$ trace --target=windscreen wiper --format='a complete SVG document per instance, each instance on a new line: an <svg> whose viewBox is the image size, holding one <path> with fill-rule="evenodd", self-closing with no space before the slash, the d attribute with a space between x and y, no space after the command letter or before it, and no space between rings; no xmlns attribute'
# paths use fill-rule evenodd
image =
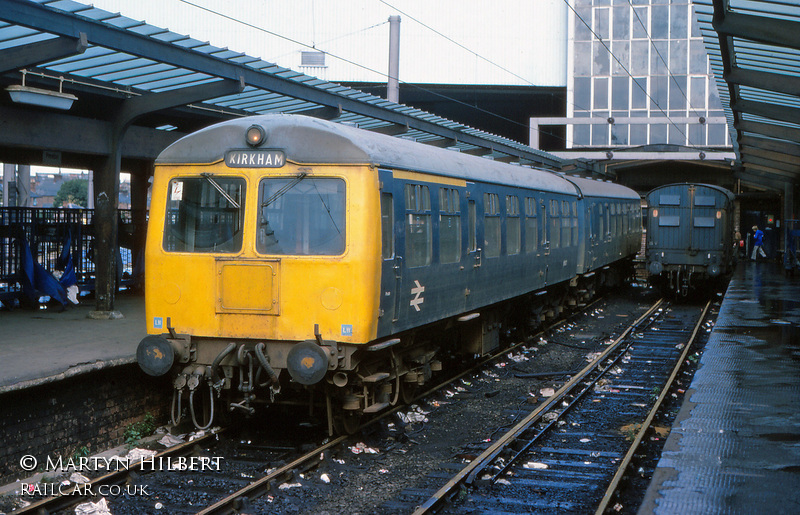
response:
<svg viewBox="0 0 800 515"><path fill-rule="evenodd" d="M210 173L200 173L201 177L205 178L230 204L239 210L240 206L239 203L228 194L215 180Z"/></svg>
<svg viewBox="0 0 800 515"><path fill-rule="evenodd" d="M262 203L260 207L267 207L294 187L308 175L306 172L301 172L290 182L278 190Z"/></svg>

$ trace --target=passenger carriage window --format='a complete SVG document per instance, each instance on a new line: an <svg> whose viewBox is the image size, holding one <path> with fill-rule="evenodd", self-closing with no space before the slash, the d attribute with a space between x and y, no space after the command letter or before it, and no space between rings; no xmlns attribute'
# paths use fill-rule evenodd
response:
<svg viewBox="0 0 800 515"><path fill-rule="evenodd" d="M474 200L468 200L468 252L475 252L477 248L476 217L476 206Z"/></svg>
<svg viewBox="0 0 800 515"><path fill-rule="evenodd" d="M617 224L617 235L621 235L623 226L622 223L622 213L621 206L618 202L616 205L617 219L618 217Z"/></svg>
<svg viewBox="0 0 800 515"><path fill-rule="evenodd" d="M623 204L622 207L623 211L622 218L623 225L622 230L623 235L628 233L630 224L629 219L629 204Z"/></svg>
<svg viewBox="0 0 800 515"><path fill-rule="evenodd" d="M539 226L542 230L541 231L541 243L542 247L546 250L548 245L547 234L547 211L544 200L540 200L541 217L541 221Z"/></svg>
<svg viewBox="0 0 800 515"><path fill-rule="evenodd" d="M561 211L562 215L561 224L561 233L562 231L561 243L564 248L569 247L571 243L571 227L570 204L568 201L564 200L561 204Z"/></svg>
<svg viewBox="0 0 800 515"><path fill-rule="evenodd" d="M245 190L246 184L244 178L206 175L202 177L189 177L172 179L169 184L163 243L164 250L168 252L233 253L241 251L243 236L243 219L245 203Z"/></svg>
<svg viewBox="0 0 800 515"><path fill-rule="evenodd" d="M431 264L432 248L432 240L430 195L428 186L411 184L405 184L406 225L405 236L405 248L407 267L414 267L425 266Z"/></svg>
<svg viewBox="0 0 800 515"><path fill-rule="evenodd" d="M610 235L615 236L617 233L617 218L616 205L612 203L610 206L610 222L609 231Z"/></svg>
<svg viewBox="0 0 800 515"><path fill-rule="evenodd" d="M506 251L507 255L519 254L521 247L521 226L519 206L519 200L517 196L506 196L506 222L507 226Z"/></svg>
<svg viewBox="0 0 800 515"><path fill-rule="evenodd" d="M604 209L602 204L598 204L599 215L598 218L598 237L601 242L605 237L605 218Z"/></svg>
<svg viewBox="0 0 800 515"><path fill-rule="evenodd" d="M537 251L538 237L538 231L536 213L537 209L536 199L528 196L525 200L525 252L529 253Z"/></svg>
<svg viewBox="0 0 800 515"><path fill-rule="evenodd" d="M578 246L578 222L577 205L577 201L572 201L572 246Z"/></svg>
<svg viewBox="0 0 800 515"><path fill-rule="evenodd" d="M345 180L334 178L318 178L301 175L297 177L285 178L268 178L261 181L259 188L259 200L260 204L256 248L259 253L285 255L339 255L345 251L346 220Z"/></svg>
<svg viewBox="0 0 800 515"><path fill-rule="evenodd" d="M439 240L440 246L439 251L441 263L455 263L460 261L461 257L461 231L460 196L458 190L449 188L440 188L439 221Z"/></svg>
<svg viewBox="0 0 800 515"><path fill-rule="evenodd" d="M486 257L498 257L500 254L501 238L501 221L499 207L499 195L494 193L484 193L484 237L485 241L483 250Z"/></svg>
<svg viewBox="0 0 800 515"><path fill-rule="evenodd" d="M561 238L560 234L561 232L559 214L559 204L557 200L551 199L550 202L550 220L551 224L550 231L550 241L552 249L559 248Z"/></svg>
<svg viewBox="0 0 800 515"><path fill-rule="evenodd" d="M393 200L392 194L388 193L381 193L381 217L382 239L382 255L383 259L390 259L394 258L394 223Z"/></svg>

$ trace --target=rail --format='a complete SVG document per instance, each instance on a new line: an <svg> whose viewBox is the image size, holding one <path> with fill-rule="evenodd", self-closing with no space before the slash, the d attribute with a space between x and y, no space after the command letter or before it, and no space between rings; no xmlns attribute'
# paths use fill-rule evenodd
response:
<svg viewBox="0 0 800 515"><path fill-rule="evenodd" d="M664 401L669 393L670 389L688 356L690 350L710 308L711 301L708 301L704 308L692 333L659 396L647 416L624 458L621 462L596 511L596 515L601 515L609 510L609 505L617 491L627 469L630 464L646 433L651 426Z"/></svg>
<svg viewBox="0 0 800 515"><path fill-rule="evenodd" d="M613 353L629 346L625 344L629 334L651 316L663 302L662 298L647 310L648 311L631 324L607 349L563 386L551 397L537 408L457 473L431 497L414 511L414 515L420 515L432 512L442 506L461 485L472 483L480 472L484 470L515 440L576 388L593 372L599 369L603 362ZM520 451L515 457L522 455Z"/></svg>

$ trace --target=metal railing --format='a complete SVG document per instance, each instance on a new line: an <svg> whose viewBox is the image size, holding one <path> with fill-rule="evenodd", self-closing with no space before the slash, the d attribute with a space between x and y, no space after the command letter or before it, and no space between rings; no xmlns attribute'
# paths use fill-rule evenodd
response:
<svg viewBox="0 0 800 515"><path fill-rule="evenodd" d="M69 243L74 269L79 288L83 291L93 290L95 279L93 209L34 208L26 207L2 207L0 211L0 300L9 300L21 296L23 270L22 265L21 238L25 239L30 247L33 258L51 273L57 270L57 262L65 245ZM135 232L132 210L119 210L119 235L120 257L118 261L118 276L121 284L129 284L138 280L143 268L134 255L134 238Z"/></svg>

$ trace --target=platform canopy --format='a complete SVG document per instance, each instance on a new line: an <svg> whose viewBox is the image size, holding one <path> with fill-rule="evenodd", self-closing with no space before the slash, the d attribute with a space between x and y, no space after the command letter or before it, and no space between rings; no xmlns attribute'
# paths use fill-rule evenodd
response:
<svg viewBox="0 0 800 515"><path fill-rule="evenodd" d="M306 114L499 160L559 169L562 160L546 152L410 107L288 69L250 56L84 4L68 0L0 0L0 85L5 91L0 102L0 118L18 117L24 101L20 95L32 87L66 94L62 97L52 94L41 102L74 102L68 107L69 121L54 110L52 116L27 119L21 135L15 127L0 124L0 147L17 146L80 153L103 154L105 142L98 135L96 145L91 138L104 130L94 120L134 120L140 134L143 129L187 133L221 119L274 112ZM122 156L146 158L129 147ZM139 99L124 112L118 110L129 99ZM48 126L57 128L60 134L41 131ZM58 109L53 104L44 109ZM126 138L137 138L129 133Z"/></svg>
<svg viewBox="0 0 800 515"><path fill-rule="evenodd" d="M728 126L737 156L735 176L752 185L759 185L780 191L797 186L800 181L800 4L795 0L693 0L721 98L725 107Z"/></svg>

